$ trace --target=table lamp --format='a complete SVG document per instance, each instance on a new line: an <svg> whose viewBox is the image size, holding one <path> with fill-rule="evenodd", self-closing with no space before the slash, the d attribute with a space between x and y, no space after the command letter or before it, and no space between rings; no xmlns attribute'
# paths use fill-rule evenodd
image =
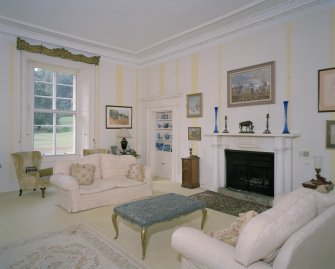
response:
<svg viewBox="0 0 335 269"><path fill-rule="evenodd" d="M127 148L128 143L127 138L132 138L132 136L130 134L128 129L120 129L120 130L117 136L118 138L122 138L121 143L120 141L122 151L123 151L124 154Z"/></svg>

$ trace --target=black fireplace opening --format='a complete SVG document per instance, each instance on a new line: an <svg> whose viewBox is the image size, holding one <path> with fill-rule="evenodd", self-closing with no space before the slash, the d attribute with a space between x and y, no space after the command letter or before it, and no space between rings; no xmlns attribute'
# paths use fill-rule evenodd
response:
<svg viewBox="0 0 335 269"><path fill-rule="evenodd" d="M259 194L274 197L274 153L268 152L240 151L241 150L225 150L226 170L226 184L227 188Z"/></svg>

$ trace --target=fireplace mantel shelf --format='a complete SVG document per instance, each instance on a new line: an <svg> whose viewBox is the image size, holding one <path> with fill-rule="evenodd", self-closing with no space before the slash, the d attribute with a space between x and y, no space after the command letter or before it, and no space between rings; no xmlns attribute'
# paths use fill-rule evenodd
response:
<svg viewBox="0 0 335 269"><path fill-rule="evenodd" d="M248 133L212 133L210 134L206 134L206 136L210 136L214 137L217 136L236 137L265 137L263 138L269 137L273 138L274 137L295 138L300 136L300 134L298 133L282 134L266 134Z"/></svg>

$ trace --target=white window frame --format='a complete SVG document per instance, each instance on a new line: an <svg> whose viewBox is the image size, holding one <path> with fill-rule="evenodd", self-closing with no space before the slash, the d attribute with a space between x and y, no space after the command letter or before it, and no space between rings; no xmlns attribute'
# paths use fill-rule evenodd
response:
<svg viewBox="0 0 335 269"><path fill-rule="evenodd" d="M20 95L21 105L20 117L21 127L19 140L21 151L29 151L33 150L33 118L34 78L33 67L37 66L60 71L73 73L77 74L77 84L76 101L77 105L76 109L77 113L76 120L76 154L58 155L46 155L50 162L56 161L60 159L73 159L82 155L83 148L93 148L94 146L96 128L95 127L95 103L96 73L95 66L88 64L60 59L61 58L51 57L39 54L32 54L21 50L21 91Z"/></svg>
<svg viewBox="0 0 335 269"><path fill-rule="evenodd" d="M77 102L78 104L77 95L77 80L78 74L77 70L73 70L66 68L61 67L57 67L49 65L41 64L35 62L32 64L32 68L33 78L32 76L33 83L32 88L33 86L32 93L32 110L31 114L32 122L32 131L31 129L33 148L34 146L34 113L39 112L43 113L44 112L53 114L53 128L57 128L56 123L56 114L64 113L71 114L75 115L74 130L74 143L75 141L74 153L68 154L56 154L44 155L47 156L52 156L73 155L77 155L78 148L77 146L78 142L77 129L78 129L77 124L78 124L77 119L78 115L77 114ZM35 83L34 74L34 68L38 68L53 72L53 90L52 103L53 101L52 109L35 108L34 99L35 95L34 94L34 81ZM56 73L62 72L66 73L71 74L76 77L73 86L74 90L73 94L74 106L72 111L62 111L56 109L56 91L55 87L56 81ZM56 150L56 138L57 132L53 134L53 149Z"/></svg>

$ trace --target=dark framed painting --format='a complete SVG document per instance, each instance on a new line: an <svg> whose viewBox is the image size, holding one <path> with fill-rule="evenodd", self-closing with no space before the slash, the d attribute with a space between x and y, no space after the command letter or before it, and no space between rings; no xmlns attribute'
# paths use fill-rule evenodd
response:
<svg viewBox="0 0 335 269"><path fill-rule="evenodd" d="M132 127L132 107L124 106L116 106L106 105L106 129L121 129L119 128L131 129Z"/></svg>
<svg viewBox="0 0 335 269"><path fill-rule="evenodd" d="M192 140L201 141L201 127L188 127L188 140Z"/></svg>
<svg viewBox="0 0 335 269"><path fill-rule="evenodd" d="M253 105L270 104L275 103L275 61L265 63L251 66L229 71L227 73L227 106L229 107L248 106Z"/></svg>
<svg viewBox="0 0 335 269"><path fill-rule="evenodd" d="M335 112L335 68L330 68L326 69L318 70L318 112Z"/></svg>
<svg viewBox="0 0 335 269"><path fill-rule="evenodd" d="M202 117L202 93L197 93L195 94L190 94L186 95L186 106L187 116L188 118L197 117Z"/></svg>
<svg viewBox="0 0 335 269"><path fill-rule="evenodd" d="M327 120L326 123L326 148L329 149L335 149L335 120Z"/></svg>

